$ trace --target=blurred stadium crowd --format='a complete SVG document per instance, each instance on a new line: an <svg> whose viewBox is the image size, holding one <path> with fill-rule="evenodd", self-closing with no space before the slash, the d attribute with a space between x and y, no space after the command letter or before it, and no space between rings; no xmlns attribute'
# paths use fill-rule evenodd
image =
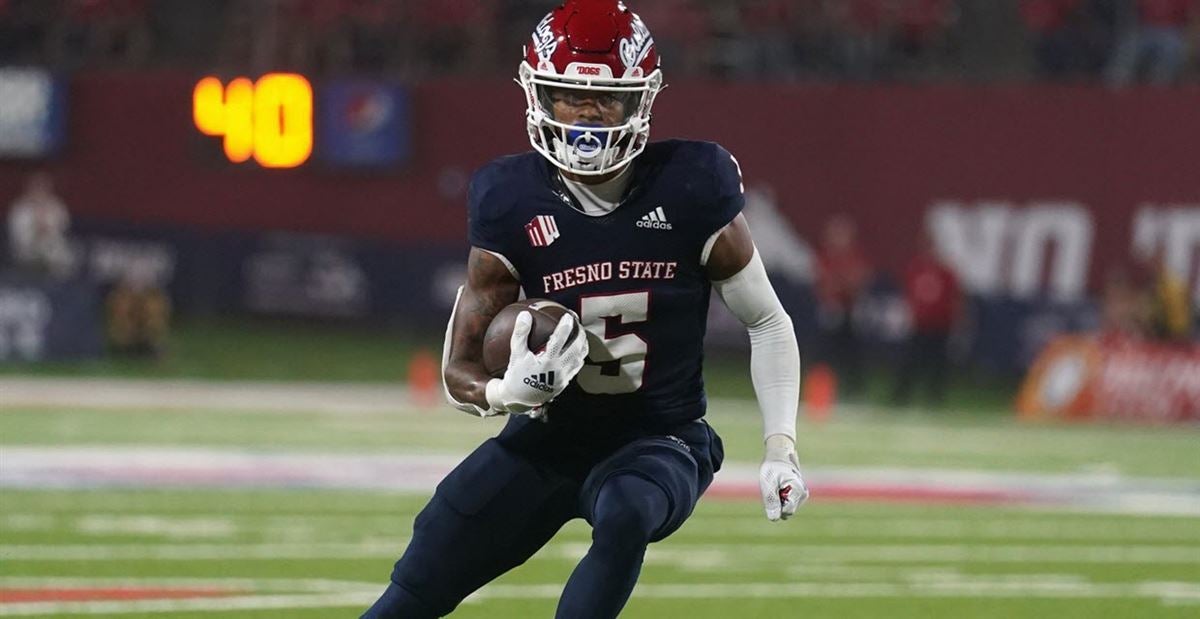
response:
<svg viewBox="0 0 1200 619"><path fill-rule="evenodd" d="M1200 36L1200 0L742 0L639 0L631 4L651 26L672 76L789 80L991 81L1031 79L1103 81L1116 86L1142 80L1160 84L1197 80L1196 43ZM417 78L435 74L495 75L511 71L530 28L554 2L543 0L205 0L0 0L0 63L37 63L62 67L190 65L205 69L289 69L317 73L355 72Z"/></svg>

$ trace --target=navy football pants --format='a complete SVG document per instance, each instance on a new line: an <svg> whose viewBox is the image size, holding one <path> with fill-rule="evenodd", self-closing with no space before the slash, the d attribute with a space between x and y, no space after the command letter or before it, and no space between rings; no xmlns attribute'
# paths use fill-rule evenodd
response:
<svg viewBox="0 0 1200 619"><path fill-rule="evenodd" d="M497 439L485 441L440 483L430 503L415 517L413 538L392 573L392 582L381 598L363 615L363 619L423 619L448 615L466 596L534 555L568 520L582 516L593 526L592 547L568 580L559 604L558 617L576 619L616 617L636 582L647 544L667 537L685 521L720 464L720 441L703 422L693 422L689 434L700 433L686 441L665 435L639 438L596 463L582 483L522 456Z"/></svg>

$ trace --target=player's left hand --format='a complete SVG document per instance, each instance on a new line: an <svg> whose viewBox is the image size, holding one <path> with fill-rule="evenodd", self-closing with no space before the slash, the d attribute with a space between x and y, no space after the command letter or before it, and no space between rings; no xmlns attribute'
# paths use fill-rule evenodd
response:
<svg viewBox="0 0 1200 619"><path fill-rule="evenodd" d="M773 434L766 439L766 450L764 459L760 469L760 489L767 518L771 521L786 520L792 516L809 495L800 472L794 442L790 437L780 434Z"/></svg>

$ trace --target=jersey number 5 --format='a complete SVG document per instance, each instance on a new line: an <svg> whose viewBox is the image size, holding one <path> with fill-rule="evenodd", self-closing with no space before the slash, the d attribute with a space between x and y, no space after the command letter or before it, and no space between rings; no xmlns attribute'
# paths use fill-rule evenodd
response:
<svg viewBox="0 0 1200 619"><path fill-rule="evenodd" d="M582 324L589 337L589 354L585 365L574 380L586 392L596 394L618 394L634 392L642 386L648 348L647 342L633 332L614 336L609 332L619 325L644 322L648 319L650 293L645 291L581 297L580 315Z"/></svg>

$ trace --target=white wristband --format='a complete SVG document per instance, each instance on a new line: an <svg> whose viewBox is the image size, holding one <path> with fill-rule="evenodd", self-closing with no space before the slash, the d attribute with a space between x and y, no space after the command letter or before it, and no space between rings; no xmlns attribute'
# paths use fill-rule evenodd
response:
<svg viewBox="0 0 1200 619"><path fill-rule="evenodd" d="M785 434L772 434L764 439L764 445L766 453L770 456L775 456L779 459L786 459L796 452L795 443L793 438Z"/></svg>
<svg viewBox="0 0 1200 619"><path fill-rule="evenodd" d="M503 381L497 378L492 378L487 383L485 387L485 397L490 409L501 412L508 412L504 405L503 401L500 395L500 391L502 387Z"/></svg>

